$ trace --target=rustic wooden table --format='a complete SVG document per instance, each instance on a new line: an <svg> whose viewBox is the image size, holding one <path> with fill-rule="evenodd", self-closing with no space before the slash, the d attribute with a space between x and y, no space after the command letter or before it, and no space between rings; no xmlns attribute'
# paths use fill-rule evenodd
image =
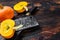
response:
<svg viewBox="0 0 60 40"><path fill-rule="evenodd" d="M28 30L23 31L21 35L23 36L17 40L60 40L59 36L60 38L60 34L58 34L60 31L60 4L59 6L60 3L56 3L56 1L42 0L31 0L33 1L29 0L25 0L25 1L32 2L36 5L40 5L39 10L32 16L36 16L34 17L38 20L39 24L39 28L34 28L34 31L33 29L26 31ZM7 5L12 7L13 5L22 0L0 0L0 3L4 4L2 5ZM3 38L2 40L4 40Z"/></svg>

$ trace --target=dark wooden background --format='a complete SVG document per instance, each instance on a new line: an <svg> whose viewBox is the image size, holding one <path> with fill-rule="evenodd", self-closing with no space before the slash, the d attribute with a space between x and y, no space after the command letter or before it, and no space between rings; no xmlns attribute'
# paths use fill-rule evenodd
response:
<svg viewBox="0 0 60 40"><path fill-rule="evenodd" d="M30 30L26 31L28 30L26 30L22 32L23 34L21 38L17 40L60 40L60 33L59 35L60 31L60 1L58 0L23 0L23 1L26 1L31 3L32 2L36 5L40 5L39 10L35 13L36 14L32 16L36 16L35 17L38 21L40 25L39 28L36 28L33 30L34 29ZM22 1L22 0L4 0L0 0L0 3L4 5L7 5L13 7L13 5L17 3L18 2ZM3 40L5 39L0 39Z"/></svg>

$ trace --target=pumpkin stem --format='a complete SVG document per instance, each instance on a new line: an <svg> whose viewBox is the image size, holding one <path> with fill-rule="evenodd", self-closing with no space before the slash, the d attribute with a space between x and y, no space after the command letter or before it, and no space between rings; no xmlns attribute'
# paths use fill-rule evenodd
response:
<svg viewBox="0 0 60 40"><path fill-rule="evenodd" d="M25 14L27 15L31 15L30 14L28 11L28 8L26 7L24 7L25 9L28 13Z"/></svg>
<svg viewBox="0 0 60 40"><path fill-rule="evenodd" d="M28 9L25 5L24 8L27 12L28 10Z"/></svg>
<svg viewBox="0 0 60 40"><path fill-rule="evenodd" d="M13 29L17 30L21 28L22 28L23 25L18 25L20 26L13 27Z"/></svg>
<svg viewBox="0 0 60 40"><path fill-rule="evenodd" d="M31 14L29 12L25 14L28 16Z"/></svg>
<svg viewBox="0 0 60 40"><path fill-rule="evenodd" d="M0 5L0 9L3 9L3 5L1 3Z"/></svg>

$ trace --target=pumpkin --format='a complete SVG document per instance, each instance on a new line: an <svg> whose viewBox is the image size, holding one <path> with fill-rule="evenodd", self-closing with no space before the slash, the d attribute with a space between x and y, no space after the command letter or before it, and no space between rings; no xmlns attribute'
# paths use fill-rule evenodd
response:
<svg viewBox="0 0 60 40"><path fill-rule="evenodd" d="M11 19L8 19L4 20L2 23L1 21L0 29L0 33L4 38L8 39L13 37L16 30L20 29L20 27L21 29L23 25L15 26L14 28L15 22L15 21Z"/></svg>
<svg viewBox="0 0 60 40"><path fill-rule="evenodd" d="M23 13L25 11L28 4L26 1L21 1L23 2L20 2L14 5L14 7L13 7L15 11L17 11L19 13Z"/></svg>
<svg viewBox="0 0 60 40"><path fill-rule="evenodd" d="M14 21L10 19L7 19L2 22L1 23L0 29L0 33L3 37L8 39L12 37L13 37L13 36L15 32L15 30L13 28L15 24L15 21Z"/></svg>
<svg viewBox="0 0 60 40"><path fill-rule="evenodd" d="M0 22L6 19L10 19L14 17L14 10L9 6L2 6L0 3Z"/></svg>

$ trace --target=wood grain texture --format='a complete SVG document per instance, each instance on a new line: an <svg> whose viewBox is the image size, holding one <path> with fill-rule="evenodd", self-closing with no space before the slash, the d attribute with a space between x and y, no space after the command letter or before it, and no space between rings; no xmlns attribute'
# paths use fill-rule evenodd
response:
<svg viewBox="0 0 60 40"><path fill-rule="evenodd" d="M56 40L54 39L59 40L60 38L57 38L55 35L60 32L60 6L57 0L31 0L33 1L29 0L22 0L24 1L33 2L34 4L38 3L42 6L39 7L39 10L35 13L36 14L32 16L36 16L35 17L38 21L40 25L39 28L38 28L34 30L28 30L27 32L27 29L24 33L23 31L23 35L22 39L18 39L21 40L53 40L51 39ZM0 3L4 4L2 5L7 5L13 7L13 5L20 1L23 1L21 0L0 0ZM60 35L59 33L58 35L56 35L60 37L59 35ZM53 35L54 35L54 36L53 37Z"/></svg>

